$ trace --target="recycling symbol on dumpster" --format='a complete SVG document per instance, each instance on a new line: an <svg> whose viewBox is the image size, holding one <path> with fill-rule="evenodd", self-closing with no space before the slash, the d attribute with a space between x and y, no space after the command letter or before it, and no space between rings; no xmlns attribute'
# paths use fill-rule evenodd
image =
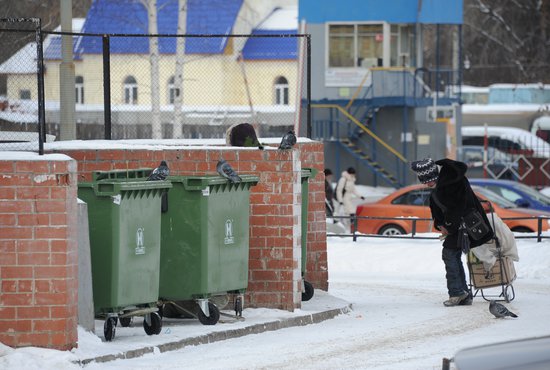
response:
<svg viewBox="0 0 550 370"><path fill-rule="evenodd" d="M144 228L141 227L137 229L136 234L136 244L135 253L136 255L140 255L145 254L144 237Z"/></svg>
<svg viewBox="0 0 550 370"><path fill-rule="evenodd" d="M224 243L225 245L232 244L234 243L233 230L233 220L229 219L227 219L225 223L225 236Z"/></svg>

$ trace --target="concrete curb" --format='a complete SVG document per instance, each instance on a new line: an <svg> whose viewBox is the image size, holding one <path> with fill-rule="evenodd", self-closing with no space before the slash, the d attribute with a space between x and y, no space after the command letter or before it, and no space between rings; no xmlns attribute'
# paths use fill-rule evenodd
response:
<svg viewBox="0 0 550 370"><path fill-rule="evenodd" d="M100 363L112 361L119 359L129 359L139 357L157 351L164 352L177 350L187 346L193 346L221 341L229 339L241 337L252 334L257 334L292 327L302 326L319 323L333 318L339 315L348 313L352 311L352 305L348 304L342 308L332 309L307 315L247 326L247 327L211 333L172 342L166 343L156 346L151 346L115 354L101 356L79 360L76 363L80 365L85 365L94 362Z"/></svg>

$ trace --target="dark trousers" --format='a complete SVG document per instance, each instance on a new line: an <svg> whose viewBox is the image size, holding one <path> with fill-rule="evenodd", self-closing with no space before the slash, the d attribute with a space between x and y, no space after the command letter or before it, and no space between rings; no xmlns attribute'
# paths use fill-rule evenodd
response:
<svg viewBox="0 0 550 370"><path fill-rule="evenodd" d="M450 297L462 295L465 292L470 292L466 281L465 271L461 259L462 252L461 249L444 248L442 250L442 258L445 265L448 293Z"/></svg>

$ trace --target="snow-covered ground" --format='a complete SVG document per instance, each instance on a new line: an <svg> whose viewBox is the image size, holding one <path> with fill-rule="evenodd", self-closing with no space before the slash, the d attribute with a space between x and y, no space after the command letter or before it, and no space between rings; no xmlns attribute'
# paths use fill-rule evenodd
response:
<svg viewBox="0 0 550 370"><path fill-rule="evenodd" d="M317 324L285 329L181 349L176 351L146 355L138 358L86 365L85 369L165 369L188 368L221 369L323 369L346 368L377 369L441 369L442 357L450 357L459 349L470 346L533 336L550 335L550 321L548 317L550 302L550 239L540 243L523 239L518 240L520 260L516 265L518 277L514 284L516 299L505 305L520 316L516 319L495 319L488 311L488 303L478 296L472 306L446 308L441 304L446 298L446 292L440 242L436 240L420 240L365 238L354 244L350 238L329 237L328 241L329 295L353 303L353 312ZM33 369L76 369L80 367L72 363L83 352L107 347L124 349L124 338L116 336L114 342L102 343L98 336L79 330L79 348L73 353L34 348L13 349L0 346L0 369L22 368ZM143 332L133 340L142 341L144 346L151 346L156 338L167 334L164 329L160 336L147 337ZM262 309L261 315L276 317L281 311ZM255 310L248 309L242 315L255 317ZM192 324L188 329L201 331L201 324Z"/></svg>

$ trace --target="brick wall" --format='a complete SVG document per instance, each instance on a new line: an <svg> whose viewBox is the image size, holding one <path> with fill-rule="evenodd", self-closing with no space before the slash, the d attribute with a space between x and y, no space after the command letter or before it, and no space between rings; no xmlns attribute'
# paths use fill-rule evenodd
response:
<svg viewBox="0 0 550 370"><path fill-rule="evenodd" d="M76 228L77 212L77 201L76 162L65 156L57 155L39 156L33 153L3 153L0 165L0 342L13 347L34 346L61 349L71 349L77 345L77 289L78 285Z"/></svg>
<svg viewBox="0 0 550 370"><path fill-rule="evenodd" d="M328 280L324 204L323 143L309 142L300 144L292 151L267 150L263 151L240 148L171 148L167 147L146 149L110 149L96 150L92 149L56 150L78 160L78 181L91 181L91 171L102 170L148 168L156 167L161 160L166 160L173 175L193 175L216 174L216 162L223 156L238 173L259 175L260 183L251 188L249 283L245 305L251 307L279 308L292 311L301 305L301 214L301 167L317 168L321 172L309 184L308 251L306 279L318 289L328 290Z"/></svg>

